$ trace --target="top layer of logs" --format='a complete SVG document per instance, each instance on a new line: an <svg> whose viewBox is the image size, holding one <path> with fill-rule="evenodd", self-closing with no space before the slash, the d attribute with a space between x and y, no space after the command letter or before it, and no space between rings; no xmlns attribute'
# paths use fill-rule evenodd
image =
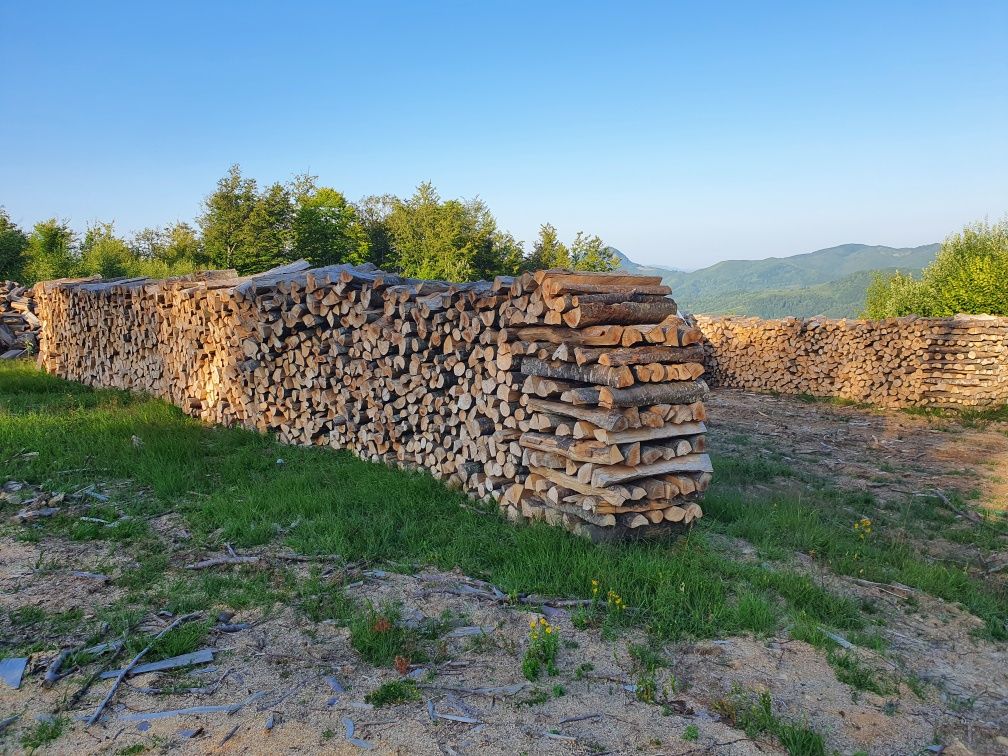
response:
<svg viewBox="0 0 1008 756"><path fill-rule="evenodd" d="M493 496L512 518L541 519L596 538L663 534L702 515L697 501L710 480L711 468L705 450L701 333L681 319L658 277L552 271L466 284L406 279L366 265L310 269L302 262L251 277L238 277L234 271L214 271L164 280L132 279L46 282L35 289L41 326L39 362L49 372L92 385L117 387L159 395L207 422L239 425L276 433L284 442L344 447L365 458L424 469L475 496Z"/></svg>

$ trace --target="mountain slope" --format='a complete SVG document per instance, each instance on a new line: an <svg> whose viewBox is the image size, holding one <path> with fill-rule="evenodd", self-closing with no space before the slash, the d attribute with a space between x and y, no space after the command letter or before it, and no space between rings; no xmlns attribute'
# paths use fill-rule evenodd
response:
<svg viewBox="0 0 1008 756"><path fill-rule="evenodd" d="M804 254L780 258L773 257L760 260L727 260L699 270L688 272L639 265L627 259L626 270L662 276L664 282L672 287L674 296L684 311L714 314L738 314L765 317L828 315L832 317L856 317L863 307L865 291L871 278L870 271L880 270L916 273L932 261L939 248L938 243L909 248L895 248L876 245L846 244Z"/></svg>
<svg viewBox="0 0 1008 756"><path fill-rule="evenodd" d="M684 272L678 269L644 265L634 262L621 251L613 247L606 247L620 260L620 269L628 273L638 275L658 275L664 277L680 274Z"/></svg>

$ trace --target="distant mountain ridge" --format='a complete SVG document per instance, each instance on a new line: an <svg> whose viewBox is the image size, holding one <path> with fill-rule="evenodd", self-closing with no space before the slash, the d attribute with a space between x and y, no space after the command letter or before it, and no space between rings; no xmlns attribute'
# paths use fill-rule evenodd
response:
<svg viewBox="0 0 1008 756"><path fill-rule="evenodd" d="M619 250L612 250L620 257L622 269L628 272L661 276L684 311L711 314L753 315L768 318L792 315L803 317L822 315L833 317L857 317L864 306L866 289L871 279L871 271L899 271L916 275L934 259L940 245L936 243L914 247L896 248L880 245L846 244L788 257L772 257L759 260L728 260L691 272L635 263Z"/></svg>

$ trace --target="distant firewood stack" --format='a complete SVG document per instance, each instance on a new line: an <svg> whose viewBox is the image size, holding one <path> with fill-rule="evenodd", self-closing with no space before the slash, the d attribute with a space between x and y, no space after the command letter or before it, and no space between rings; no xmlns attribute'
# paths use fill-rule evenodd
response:
<svg viewBox="0 0 1008 756"><path fill-rule="evenodd" d="M0 281L0 359L13 359L37 352L37 340L40 323L35 314L35 307L31 289L12 281Z"/></svg>

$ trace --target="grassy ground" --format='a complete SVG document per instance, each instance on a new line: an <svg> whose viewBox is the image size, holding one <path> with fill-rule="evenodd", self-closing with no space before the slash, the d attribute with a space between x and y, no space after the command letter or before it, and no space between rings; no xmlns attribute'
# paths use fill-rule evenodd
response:
<svg viewBox="0 0 1008 756"><path fill-rule="evenodd" d="M1005 596L957 565L922 560L899 535L909 516L876 511L868 493L845 494L810 481L763 500L754 499L753 484L789 477L788 467L763 460L716 458L717 479L705 502L706 516L687 538L671 544L596 546L547 526L513 527L489 507L475 506L424 473L409 473L363 462L342 451L282 446L267 437L239 429L206 428L163 402L116 391L97 391L42 374L26 362L0 364L0 454L5 476L27 480L51 490L71 492L85 486L131 481L123 494L94 507L93 516L103 519L128 514L132 519L112 531L98 524L56 520L45 527L65 527L73 538L115 538L134 550L142 568L125 581L147 589L165 567L163 555L145 535L145 518L168 511L181 512L198 542L210 551L228 543L240 548L279 541L302 555L337 554L346 560L410 567L431 564L491 580L507 591L588 597L593 578L615 590L656 635L669 639L769 630L801 618L841 629L861 626L859 608L823 589L807 576L786 566L795 551L809 554L836 572L883 582L897 581L962 604L984 620L992 638L1007 638L1008 607ZM236 584L221 576L206 576L204 582L221 581L220 585L166 586L164 599L189 606L184 593L226 593L231 603L251 600L248 594L269 593L269 586ZM747 539L773 564L738 561L710 544L711 531ZM974 525L978 540L1005 532L1003 522ZM860 515L876 519L868 537L852 527ZM941 527L941 513L930 512L931 521Z"/></svg>
<svg viewBox="0 0 1008 756"><path fill-rule="evenodd" d="M430 565L489 580L508 592L591 598L593 579L620 596L628 610L584 619L645 626L658 641L743 634L771 635L783 629L824 649L839 678L857 689L876 691L889 684L837 650L825 631L840 631L857 644L876 649L871 609L833 592L807 568L808 559L824 571L886 583L898 582L962 605L984 621L982 633L991 639L1008 639L1008 599L1002 586L958 564L923 557L907 533L941 531L994 550L1006 532L1004 522L965 522L919 499L899 509L881 508L868 493L842 493L820 480L801 479L782 461L746 455L715 458L716 477L704 503L705 517L686 537L668 544L595 545L545 525L515 526L503 520L492 505L475 504L423 473L409 473L363 462L342 451L282 446L267 437L239 429L207 428L161 401L72 384L42 374L27 362L0 362L0 475L54 491L73 492L94 485L111 499L93 502L86 516L118 523L114 528L62 514L16 532L26 540L54 531L74 540L104 541L137 561L115 578L125 598L94 619L115 629L134 627L143 612L297 604L313 620L333 618L349 625L359 654L384 665L408 645L416 656L425 639L424 627L396 638L392 648L371 631L383 615L395 626L394 609L350 606L338 585L313 575L304 580L288 570L237 569L226 573L179 571L152 530L152 521L167 513L178 513L190 534L189 553L219 552L228 544L239 550L270 544L307 556L324 555L404 572ZM8 623L36 644L58 637L71 617L12 615ZM152 659L196 648L208 626L196 623L162 642ZM743 729L774 732L762 702L742 710ZM31 650L14 636L0 643L0 655ZM744 541L755 547L755 555L743 556L735 546ZM135 636L131 648L149 639Z"/></svg>
<svg viewBox="0 0 1008 756"><path fill-rule="evenodd" d="M710 546L704 528L673 544L597 546L544 525L514 528L489 507L473 505L426 474L403 472L359 461L348 453L282 446L266 437L238 429L206 428L165 403L114 391L96 391L43 375L25 363L7 364L0 368L0 450L7 476L31 481L51 490L72 491L88 485L130 480L126 493L94 508L92 515L104 519L128 513L134 523L109 535L103 527L87 523L54 521L40 527L67 527L75 538L114 537L136 551L143 570L128 579L146 587L166 567L160 551L144 552L144 518L171 510L184 515L197 542L212 550L223 546L248 547L279 540L301 555L338 554L346 560L408 566L434 565L489 579L507 591L588 597L592 579L599 579L621 595L633 614L661 638L700 637L747 631L769 632L792 615L803 615L839 628L859 625L857 607L828 593L799 572L736 562ZM185 591L179 585L164 596L168 601Z"/></svg>

